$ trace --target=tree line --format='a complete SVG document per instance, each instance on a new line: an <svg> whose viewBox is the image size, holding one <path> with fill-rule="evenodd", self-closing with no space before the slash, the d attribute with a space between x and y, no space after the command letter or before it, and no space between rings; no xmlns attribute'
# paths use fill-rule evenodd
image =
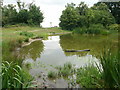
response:
<svg viewBox="0 0 120 90"><path fill-rule="evenodd" d="M118 17L118 11L117 14L112 14L114 13L113 12L115 13L116 11L116 9L111 9L109 8L113 6L106 5L108 4L102 2L98 2L98 3L93 5L93 6L89 8L84 2L81 2L77 7L74 3L68 4L65 6L65 10L62 11L62 16L61 14L59 26L63 29L70 30L72 30L78 27L84 27L88 28L92 25L98 25L102 27L102 26L106 28L107 27L112 24L118 23L119 24L120 17Z"/></svg>
<svg viewBox="0 0 120 90"><path fill-rule="evenodd" d="M42 23L44 18L43 15L43 14L40 9L40 7L37 7L34 3L26 4L23 2L19 2L21 1L17 2L18 9L16 9L16 5L10 4L3 6L2 7L2 26L9 25L13 25L23 23L29 25L40 25L40 23Z"/></svg>

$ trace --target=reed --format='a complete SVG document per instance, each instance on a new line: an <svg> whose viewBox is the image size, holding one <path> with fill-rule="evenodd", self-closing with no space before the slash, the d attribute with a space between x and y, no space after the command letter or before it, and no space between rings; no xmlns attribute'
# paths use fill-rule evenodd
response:
<svg viewBox="0 0 120 90"><path fill-rule="evenodd" d="M120 58L119 60L120 51L116 54L117 53L112 53L112 51L110 50L106 51L104 51L103 55L101 57L100 62L102 67L102 71L98 66L98 68L100 71L102 75L102 79L104 80L104 86L107 88L120 88L120 60L119 62Z"/></svg>
<svg viewBox="0 0 120 90"><path fill-rule="evenodd" d="M27 88L31 86L32 85L32 81L33 79L29 74L29 73L25 71L18 65L12 62L10 63L6 61L3 61L2 64L2 88Z"/></svg>

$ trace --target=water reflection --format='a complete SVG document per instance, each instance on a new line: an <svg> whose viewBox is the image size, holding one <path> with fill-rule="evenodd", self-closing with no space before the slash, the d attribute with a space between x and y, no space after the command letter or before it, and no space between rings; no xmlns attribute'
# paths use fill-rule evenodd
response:
<svg viewBox="0 0 120 90"><path fill-rule="evenodd" d="M47 65L50 64L48 65L52 65L56 66L61 65L61 66L65 64L67 62L71 62L72 64L76 64L74 65L81 67L79 66L84 66L84 65L89 63L91 61L97 61L96 57L95 57L89 54L91 53L87 52L82 52L78 54L77 52L77 54L72 52L71 54L71 52L67 53L64 52L63 48L65 49L76 48L81 46L77 43L75 43L76 42L72 40L75 38L71 37L66 37L67 35L63 38L63 36L59 37L61 36L50 36L49 35L48 40L42 40L44 46L44 50L42 51L41 55L40 54L40 52L34 52L36 56L35 57L34 59L36 59L35 61L29 58L25 58L27 59L23 62L31 62L35 64L36 65L40 62L41 62ZM27 53L24 55L26 56L30 55L28 54L31 52L32 55L32 51L30 50L34 50L33 49L32 47L36 47L35 44L34 42L34 44L29 46L28 49L27 46L25 50L23 47L23 49L25 52L27 49ZM75 48L74 45L76 44L78 45ZM38 56L36 55L40 55L41 57L37 57ZM69 43L72 42L75 44L73 45L72 43ZM68 42L69 39L71 41L69 42ZM68 45L66 48L67 43ZM28 51L31 51L29 53L28 52ZM37 65L36 67L38 68ZM62 49L61 47L62 45ZM33 54L32 56L34 56ZM37 45L37 42L36 43ZM63 47L64 46L66 47Z"/></svg>
<svg viewBox="0 0 120 90"><path fill-rule="evenodd" d="M39 78L39 74L40 76L42 72L43 73L46 75L47 75L48 71L53 70L51 71L56 71L55 66L63 65L67 62L71 62L75 67L81 67L86 65L92 62L100 63L99 62L98 58L95 57L100 54L105 45L108 49L112 44L114 51L117 50L117 40L115 36L115 38L106 36L87 36L75 35L67 34L69 35L55 36L50 36L49 35L48 40L37 41L32 43L32 44L21 49L21 55L25 57L25 59L23 62L23 64L29 63L33 64L31 65L31 69L29 71L32 76L36 78L35 79L39 82L42 82L42 78ZM62 80L58 79L57 83L52 83L52 82L48 80L49 84L55 85L58 89L59 88L63 87L64 84L66 88L67 86L67 84L65 80ZM78 50L89 49L92 51L88 52L74 52L76 53L70 52L64 52L65 49L73 49Z"/></svg>
<svg viewBox="0 0 120 90"><path fill-rule="evenodd" d="M95 56L96 57L102 53L102 52L105 48L107 49L111 47L112 47L113 51L116 51L118 49L117 46L117 42L116 42L118 38L116 37L112 38L112 36L108 36L94 35L96 36L90 35L81 35L67 34L69 35L64 35L60 36L60 44L63 50L68 49L72 49L79 50L88 49L92 50L88 53ZM66 56L77 55L83 56L87 54L87 52L78 52L72 53L64 52Z"/></svg>
<svg viewBox="0 0 120 90"><path fill-rule="evenodd" d="M41 53L43 50L43 46L44 46L42 41L35 41L29 45L22 48L21 48L20 52L20 56L26 59L30 59L37 60L35 59L40 58Z"/></svg>

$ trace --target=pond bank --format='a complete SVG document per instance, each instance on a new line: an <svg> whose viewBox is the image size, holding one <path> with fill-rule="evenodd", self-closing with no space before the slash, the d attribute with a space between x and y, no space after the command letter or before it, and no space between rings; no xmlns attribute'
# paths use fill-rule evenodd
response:
<svg viewBox="0 0 120 90"><path fill-rule="evenodd" d="M22 47L30 45L31 43L35 41L42 40L42 38L39 38L35 39L29 38L29 42L24 42L22 45Z"/></svg>

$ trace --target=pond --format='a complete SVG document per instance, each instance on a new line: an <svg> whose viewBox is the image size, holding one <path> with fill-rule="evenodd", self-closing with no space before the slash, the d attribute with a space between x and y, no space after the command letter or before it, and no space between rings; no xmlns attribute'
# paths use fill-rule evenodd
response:
<svg viewBox="0 0 120 90"><path fill-rule="evenodd" d="M99 63L99 58L104 49L107 50L111 47L113 52L117 52L118 40L117 35L115 36L109 35L111 36L95 35L85 35L69 34L65 34L67 35L49 36L47 40L37 41L34 42L29 45L24 47L20 49L19 55L24 58L23 65L23 67L28 69L30 73L37 81L39 83L43 82L43 80L39 77L42 77L43 73L46 75L47 75L48 71L53 70L51 71L56 71L55 67L59 66L63 66L65 63L69 62L73 64L76 68L86 66L87 64L94 63L94 62ZM55 82L51 80L47 80L47 83L52 87L60 88L65 87L63 88L68 87L67 80L63 79L64 78L60 78L55 81ZM90 51L80 52L65 52L66 49L82 50L86 49L90 49Z"/></svg>

